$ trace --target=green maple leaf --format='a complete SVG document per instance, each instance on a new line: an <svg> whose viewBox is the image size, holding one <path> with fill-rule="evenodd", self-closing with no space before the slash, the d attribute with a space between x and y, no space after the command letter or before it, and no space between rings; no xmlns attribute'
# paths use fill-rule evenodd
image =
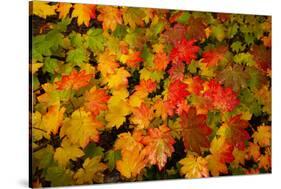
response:
<svg viewBox="0 0 281 189"><path fill-rule="evenodd" d="M67 186L72 185L74 184L72 178L72 172L68 169L65 170L64 168L56 166L51 166L53 167L49 167L47 170L45 177L46 180L51 182L51 186Z"/></svg>
<svg viewBox="0 0 281 189"><path fill-rule="evenodd" d="M84 150L85 154L85 158L84 156L85 159L89 157L102 156L104 155L104 149L102 147L98 146L94 143L89 143L91 144L88 144Z"/></svg>
<svg viewBox="0 0 281 189"><path fill-rule="evenodd" d="M120 150L116 151L112 150L110 150L106 153L105 158L106 162L107 160L108 166L111 172L115 167L115 163L116 161L121 159L121 154Z"/></svg>
<svg viewBox="0 0 281 189"><path fill-rule="evenodd" d="M244 70L243 66L239 65L235 65L233 66L228 66L222 71L217 75L218 80L223 83L225 87L231 87L235 92L239 92L241 88L246 88L247 86L247 81L248 81L250 77L248 73L244 71Z"/></svg>
<svg viewBox="0 0 281 189"><path fill-rule="evenodd" d="M238 53L240 54L236 54L233 58L233 59L235 63L244 65L251 66L255 65L256 62L254 61L253 56L249 53Z"/></svg>
<svg viewBox="0 0 281 189"><path fill-rule="evenodd" d="M103 31L104 30L100 29L91 28L87 33L86 38L86 42L88 46L92 51L95 55L97 53L95 52L103 51L104 49L104 47L105 39L103 35Z"/></svg>
<svg viewBox="0 0 281 189"><path fill-rule="evenodd" d="M46 59L45 57L43 69L44 72L48 72L54 74L55 71L58 66L58 60L53 58L47 57Z"/></svg>
<svg viewBox="0 0 281 189"><path fill-rule="evenodd" d="M238 41L236 41L231 44L231 48L233 52L238 53L245 50L245 46L242 42Z"/></svg>
<svg viewBox="0 0 281 189"><path fill-rule="evenodd" d="M66 61L74 66L75 65L79 65L88 61L87 53L85 49L81 48L77 48L77 49L70 50L68 51Z"/></svg>
<svg viewBox="0 0 281 189"><path fill-rule="evenodd" d="M212 36L216 38L217 40L221 42L225 37L225 28L223 24L219 24L215 26L214 26L211 28L212 32Z"/></svg>
<svg viewBox="0 0 281 189"><path fill-rule="evenodd" d="M71 42L71 43L74 47L78 48L82 46L84 42L84 39L80 33L72 32L69 36L69 38Z"/></svg>

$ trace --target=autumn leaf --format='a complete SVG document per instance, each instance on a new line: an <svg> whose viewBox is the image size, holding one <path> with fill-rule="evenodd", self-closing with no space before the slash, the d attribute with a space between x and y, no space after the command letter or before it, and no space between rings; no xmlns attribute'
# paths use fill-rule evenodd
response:
<svg viewBox="0 0 281 189"><path fill-rule="evenodd" d="M116 56L114 55L109 53L109 51L106 51L100 54L99 53L98 60L98 65L97 67L103 77L107 77L109 75L113 74L115 71L119 66L118 62L117 64Z"/></svg>
<svg viewBox="0 0 281 189"><path fill-rule="evenodd" d="M141 143L145 145L144 149L143 150L147 157L148 163L151 165L157 165L159 170L161 171L164 167L167 161L167 158L171 156L174 151L174 149L173 145L175 142L174 138L171 136L170 129L165 125L163 125L158 128L148 128L148 134L142 138Z"/></svg>
<svg viewBox="0 0 281 189"><path fill-rule="evenodd" d="M122 24L122 17L121 19L122 14L119 8L117 7L106 6L102 6L97 8L100 13L97 19L102 22L102 26L104 31L107 31L109 29L113 32L116 28L118 24Z"/></svg>
<svg viewBox="0 0 281 189"><path fill-rule="evenodd" d="M227 51L227 47L223 46L217 48L216 49L212 49L208 51L203 52L202 57L203 57L202 62L206 63L208 67L209 66L215 66L221 61L225 59L225 55Z"/></svg>
<svg viewBox="0 0 281 189"><path fill-rule="evenodd" d="M108 85L109 87L117 90L123 87L126 87L128 84L128 79L126 79L132 75L126 70L122 67L123 68L118 68L116 69L114 74L110 75L107 80L108 80Z"/></svg>
<svg viewBox="0 0 281 189"><path fill-rule="evenodd" d="M48 2L35 1L33 2L32 3L32 12L33 14L43 18L46 19L48 15L49 16L56 15L56 11L55 11L57 7L57 5L49 5Z"/></svg>
<svg viewBox="0 0 281 189"><path fill-rule="evenodd" d="M223 88L219 83L214 80L211 80L208 85L208 90L205 91L204 96L208 99L209 99L211 103L210 106L213 108L218 109L224 112L229 112L233 110L240 102L235 92L230 88Z"/></svg>
<svg viewBox="0 0 281 189"><path fill-rule="evenodd" d="M144 24L143 20L145 16L145 12L141 9L133 8L127 8L127 7L122 9L122 14L124 22L124 24L129 25L134 30L138 25L141 26Z"/></svg>
<svg viewBox="0 0 281 189"><path fill-rule="evenodd" d="M259 145L255 144L256 143L249 142L249 145L246 150L247 154L247 159L249 159L253 158L253 160L257 162L259 159L261 155L260 150L260 149Z"/></svg>
<svg viewBox="0 0 281 189"><path fill-rule="evenodd" d="M54 159L59 163L57 164L63 167L66 167L67 163L68 165L69 160L73 160L74 161L83 156L84 154L82 150L77 146L75 145L71 145L68 140L69 139L63 139L61 146L62 147L60 147L56 149L54 155Z"/></svg>
<svg viewBox="0 0 281 189"><path fill-rule="evenodd" d="M99 129L103 129L103 125L98 121L92 118L91 113L86 111L82 108L73 112L70 118L66 118L64 121L63 127L62 128L60 134L61 137L66 136L64 135L68 136L69 140L72 144L76 144L83 148L85 148L90 141L98 142L99 138Z"/></svg>
<svg viewBox="0 0 281 189"><path fill-rule="evenodd" d="M131 118L132 123L138 125L134 128L139 129L144 129L149 127L150 123L150 122L153 118L153 112L152 112L150 107L143 103L138 107L134 108L132 111L133 114Z"/></svg>
<svg viewBox="0 0 281 189"><path fill-rule="evenodd" d="M245 130L248 126L248 122L244 120L241 119L241 115L237 115L230 118L230 119L221 126L217 132L217 134L226 138L226 141L238 148L238 149L243 150L245 147L245 141L249 140L250 138L250 137L247 131Z"/></svg>
<svg viewBox="0 0 281 189"><path fill-rule="evenodd" d="M84 4L75 4L73 7L72 18L77 17L77 22L78 26L82 26L80 25L85 24L88 28L90 24L90 20L96 17L95 8L96 10L96 5Z"/></svg>
<svg viewBox="0 0 281 189"><path fill-rule="evenodd" d="M138 140L138 133L134 133L132 136L130 133L123 133L119 135L118 134L118 139L116 140L114 145L114 149L119 150L121 150L121 153L122 159L116 161L116 168L121 174L122 175L127 178L136 177L145 166L146 165L145 154L142 152L143 146Z"/></svg>
<svg viewBox="0 0 281 189"><path fill-rule="evenodd" d="M184 63L180 62L172 64L171 68L168 71L168 72L170 76L171 80L180 80L180 81L184 79L184 71L185 67Z"/></svg>
<svg viewBox="0 0 281 189"><path fill-rule="evenodd" d="M187 30L186 26L176 23L173 27L169 27L163 34L164 39L168 42L173 44L175 46L183 39L187 36L185 36L187 31Z"/></svg>
<svg viewBox="0 0 281 189"><path fill-rule="evenodd" d="M108 110L107 109L107 102L109 99L109 97L105 91L106 90L100 89L95 88L97 87L92 87L89 91L85 93L85 109L88 111L92 113L93 117L97 116L102 111Z"/></svg>
<svg viewBox="0 0 281 189"><path fill-rule="evenodd" d="M271 127L269 126L259 126L255 132L253 134L253 138L255 143L260 145L262 147L269 146L271 143Z"/></svg>
<svg viewBox="0 0 281 189"><path fill-rule="evenodd" d="M210 171L212 176L218 176L221 174L219 173L227 174L228 172L228 171L227 167L225 163L220 162L218 158L215 157L217 156L212 155L208 155L206 158L208 162L208 168Z"/></svg>
<svg viewBox="0 0 281 189"><path fill-rule="evenodd" d="M113 91L113 96L111 96L108 102L108 109L109 109L105 117L105 118L108 122L107 127L110 128L114 127L114 126L118 129L123 123L126 119L125 116L126 116L131 112L127 99L128 95L129 95L127 90L126 89L123 89L119 90Z"/></svg>
<svg viewBox="0 0 281 189"><path fill-rule="evenodd" d="M162 52L158 53L156 53L154 57L154 61L155 69L158 70L165 70L166 68L169 63L169 59L166 53Z"/></svg>
<svg viewBox="0 0 281 189"><path fill-rule="evenodd" d="M87 71L83 70L79 72L78 72L75 70L74 70L70 73L72 74L62 76L62 77L61 81L57 81L56 83L57 87L58 90L62 90L69 89L79 90L79 89L88 85L90 80L93 76L92 74L86 74L86 72Z"/></svg>
<svg viewBox="0 0 281 189"><path fill-rule="evenodd" d="M191 17L188 19L187 34L188 38L190 39L194 39L199 41L203 40L207 37L205 31L207 25L204 20L203 18L197 17L199 18Z"/></svg>
<svg viewBox="0 0 281 189"><path fill-rule="evenodd" d="M59 129L61 126L63 121L65 109L64 107L60 107L60 105L59 103L55 105L49 107L46 113L44 114L43 115L36 111L33 117L34 124L33 125L34 129L33 130L34 137L39 140L40 139L44 136L47 136L44 134L50 135L52 132L54 135L58 133Z"/></svg>
<svg viewBox="0 0 281 189"><path fill-rule="evenodd" d="M100 162L101 160L101 156L97 156L95 157L86 159L83 164L83 167L79 169L78 170L74 175L73 177L76 183L79 184L93 184L94 182L97 183L102 183L104 179L103 171L107 169L107 168L106 164Z"/></svg>
<svg viewBox="0 0 281 189"><path fill-rule="evenodd" d="M72 4L70 3L58 3L57 12L59 12L59 17L60 19L64 19L68 14L71 8L72 8Z"/></svg>
<svg viewBox="0 0 281 189"><path fill-rule="evenodd" d="M185 158L180 160L179 162L182 166L180 170L181 174L185 175L185 178L196 178L209 177L208 162L202 157L201 156L197 157L193 155L188 155Z"/></svg>
<svg viewBox="0 0 281 189"><path fill-rule="evenodd" d="M193 39L192 39L188 41L184 38L176 44L172 50L170 54L170 59L171 59L173 63L175 63L183 61L187 64L190 64L192 60L197 58L197 54L200 48L193 44L197 41Z"/></svg>
<svg viewBox="0 0 281 189"><path fill-rule="evenodd" d="M197 115L197 110L193 107L191 107L188 112L183 112L181 116L180 115L181 120L180 124L181 124L184 144L186 151L190 150L194 152L201 153L201 148L208 148L210 144L208 137L211 133L212 130L206 125L206 122L207 116L202 114Z"/></svg>
<svg viewBox="0 0 281 189"><path fill-rule="evenodd" d="M51 182L51 186L53 187L58 186L68 186L73 185L73 179L72 181L73 172L69 169L65 169L61 167L57 166L50 166L52 167L48 167L47 169L45 178L46 180Z"/></svg>
<svg viewBox="0 0 281 189"><path fill-rule="evenodd" d="M232 152L233 154L233 146L231 144L227 143L225 138L223 137L218 137L220 138L214 137L211 143L210 150L211 154L215 156L220 162L225 163L229 163L233 161L234 159Z"/></svg>
<svg viewBox="0 0 281 189"><path fill-rule="evenodd" d="M270 68L271 70L271 49L268 49L261 45L254 45L251 51L252 55L258 66L262 71L267 72Z"/></svg>

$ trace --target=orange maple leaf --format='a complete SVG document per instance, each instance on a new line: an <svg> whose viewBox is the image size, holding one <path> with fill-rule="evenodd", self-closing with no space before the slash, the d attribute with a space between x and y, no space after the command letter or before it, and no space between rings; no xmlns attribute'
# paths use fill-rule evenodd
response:
<svg viewBox="0 0 281 189"><path fill-rule="evenodd" d="M109 29L112 31L114 31L116 29L117 25L122 23L122 14L119 8L117 7L105 6L101 6L103 7L99 7L98 10L101 13L98 16L98 21L101 21L102 23L103 30L106 31Z"/></svg>
<svg viewBox="0 0 281 189"><path fill-rule="evenodd" d="M73 70L70 75L68 75L62 76L62 77L61 81L57 81L56 83L58 91L59 90L72 89L77 90L88 85L90 80L93 76L93 74L86 74L86 71L84 70L77 72L77 70Z"/></svg>
<svg viewBox="0 0 281 189"><path fill-rule="evenodd" d="M65 18L68 14L71 8L72 8L72 4L70 3L59 3L57 8L56 11L59 12L59 18L61 19Z"/></svg>
<svg viewBox="0 0 281 189"><path fill-rule="evenodd" d="M173 145L175 141L170 132L170 129L165 125L163 125L158 128L149 128L147 132L148 132L146 136L145 135L141 142L145 145L144 149L143 149L148 161L151 165L157 165L159 170L161 171L164 167L167 161L167 158L171 156L174 151L174 149Z"/></svg>
<svg viewBox="0 0 281 189"><path fill-rule="evenodd" d="M204 52L202 55L203 59L201 60L208 65L206 66L216 66L220 61L224 59L225 54L227 51L227 47L223 46Z"/></svg>
<svg viewBox="0 0 281 189"><path fill-rule="evenodd" d="M85 106L86 110L90 111L94 117L98 115L99 115L100 112L108 109L107 106L107 102L109 99L109 97L104 89L96 89L96 87L93 87L91 90L85 93Z"/></svg>
<svg viewBox="0 0 281 189"><path fill-rule="evenodd" d="M83 24L84 23L89 28L90 20L96 17L96 15L95 11L96 5L84 4L75 4L73 7L74 9L72 13L72 18L77 17L77 23L79 26Z"/></svg>

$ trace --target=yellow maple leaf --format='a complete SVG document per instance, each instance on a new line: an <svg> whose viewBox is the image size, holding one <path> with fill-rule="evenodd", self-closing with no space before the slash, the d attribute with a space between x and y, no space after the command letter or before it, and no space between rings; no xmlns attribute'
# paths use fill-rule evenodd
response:
<svg viewBox="0 0 281 189"><path fill-rule="evenodd" d="M262 147L269 146L271 143L271 127L269 126L259 126L255 132L253 134L253 138L255 143L260 145Z"/></svg>
<svg viewBox="0 0 281 189"><path fill-rule="evenodd" d="M246 151L247 150L239 150L239 149L235 147L233 151L234 160L233 161L231 164L233 167L238 167L239 165L243 165L245 164L246 154L247 156Z"/></svg>
<svg viewBox="0 0 281 189"><path fill-rule="evenodd" d="M83 164L83 168L78 169L78 170L74 175L74 179L77 185L78 184L93 184L93 182L100 183L102 183L104 178L103 171L107 169L107 168L106 164L100 162L101 160L101 156L94 156L96 157L86 159Z"/></svg>
<svg viewBox="0 0 281 189"><path fill-rule="evenodd" d="M142 150L143 149L143 145L137 141L139 133L135 132L133 136L129 133L123 133L118 135L118 139L115 141L114 148L116 150L121 150L122 159L117 161L116 162L116 168L121 174L122 175L127 178L136 177L145 166L147 161L146 159L145 161L145 155Z"/></svg>
<svg viewBox="0 0 281 189"><path fill-rule="evenodd" d="M83 108L80 108L72 113L71 117L64 120L64 123L60 133L61 138L62 137L66 135L69 139L72 144L76 144L82 147L83 148L85 148L87 144L91 141L97 142L99 139L99 129L103 129L103 125L92 117L90 112L86 112Z"/></svg>
<svg viewBox="0 0 281 189"><path fill-rule="evenodd" d="M208 168L210 171L213 177L214 176L219 176L220 173L224 173L224 174L228 173L227 167L225 163L221 163L219 159L216 156L212 155L208 155L206 158L208 162Z"/></svg>
<svg viewBox="0 0 281 189"><path fill-rule="evenodd" d="M137 27L135 26L142 26L144 23L144 19L146 15L144 11L141 9L131 8L125 7L122 9L124 24L126 25L128 24L133 30Z"/></svg>
<svg viewBox="0 0 281 189"><path fill-rule="evenodd" d="M258 161L259 157L261 156L260 149L259 145L255 144L256 143L249 142L249 145L247 149L247 159L249 159L253 158L254 161Z"/></svg>
<svg viewBox="0 0 281 189"><path fill-rule="evenodd" d="M112 31L114 31L115 30L117 25L120 24L122 24L122 20L121 13L120 9L118 7L106 6L101 6L97 8L100 13L98 17L98 20L102 22L103 30L106 31L109 29Z"/></svg>
<svg viewBox="0 0 281 189"><path fill-rule="evenodd" d="M84 154L84 152L78 147L80 146L69 144L71 143L67 140L69 139L63 139L61 146L57 148L54 154L54 159L59 163L57 164L63 167L66 167L70 159L75 161L78 158L83 156Z"/></svg>
<svg viewBox="0 0 281 189"><path fill-rule="evenodd" d="M61 19L65 18L68 14L71 8L72 8L72 4L70 3L58 3L57 12L59 12L59 18Z"/></svg>
<svg viewBox="0 0 281 189"><path fill-rule="evenodd" d="M121 126L126 119L125 116L129 114L131 112L127 100L128 94L129 96L127 89L124 88L124 89L113 91L113 97L112 95L108 102L108 111L105 117L105 118L108 122L107 127L111 128L115 126L118 128Z"/></svg>
<svg viewBox="0 0 281 189"><path fill-rule="evenodd" d="M118 68L115 72L115 73L109 76L108 79L108 84L109 88L113 89L117 89L117 90L119 89L127 86L128 82L127 78L130 77L130 73L122 67L123 68Z"/></svg>
<svg viewBox="0 0 281 189"><path fill-rule="evenodd" d="M109 53L109 51L102 52L104 53L99 54L97 60L98 60L98 64L97 69L102 73L100 74L104 77L108 77L107 76L114 73L115 71L119 66L119 65L116 60L116 56L112 54Z"/></svg>
<svg viewBox="0 0 281 189"><path fill-rule="evenodd" d="M55 11L57 7L57 5L49 5L48 2L34 1L33 4L32 10L33 14L43 18L46 19L47 16L56 15L56 11Z"/></svg>
<svg viewBox="0 0 281 189"><path fill-rule="evenodd" d="M197 157L193 155L189 155L185 158L180 160L179 162L182 166L180 169L181 174L185 175L185 178L197 178L208 177L209 175L208 164L207 160L202 157L201 156Z"/></svg>
<svg viewBox="0 0 281 189"><path fill-rule="evenodd" d="M47 111L44 115L40 115L42 114L38 112L35 112L33 115L33 128L32 133L35 138L35 139L39 140L40 139L44 136L48 138L51 133L56 134L58 133L58 130L61 126L63 120L65 109L64 107L60 108L60 104L58 102L57 104L50 106Z"/></svg>
<svg viewBox="0 0 281 189"><path fill-rule="evenodd" d="M89 26L90 20L96 17L95 10L96 5L82 4L75 4L73 7L72 18L77 17L77 23L79 26L83 24L84 23L88 28Z"/></svg>

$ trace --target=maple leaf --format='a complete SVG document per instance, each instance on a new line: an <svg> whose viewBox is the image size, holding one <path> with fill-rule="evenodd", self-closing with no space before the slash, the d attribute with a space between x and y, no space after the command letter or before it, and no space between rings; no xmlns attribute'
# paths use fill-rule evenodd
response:
<svg viewBox="0 0 281 189"><path fill-rule="evenodd" d="M271 143L271 127L269 126L260 126L256 129L258 130L254 132L252 136L253 138L255 143L260 145L262 147L269 146Z"/></svg>
<svg viewBox="0 0 281 189"><path fill-rule="evenodd" d="M164 39L168 42L173 44L175 47L179 42L179 41L183 39L184 38L185 38L186 33L187 29L184 25L180 24L176 24L172 27L167 28L163 35Z"/></svg>
<svg viewBox="0 0 281 189"><path fill-rule="evenodd" d="M115 71L119 66L119 65L116 60L116 56L109 53L111 52L108 51L106 51L98 55L98 66L97 68L101 73L103 77L107 77L109 75L114 73Z"/></svg>
<svg viewBox="0 0 281 189"><path fill-rule="evenodd" d="M143 146L139 141L141 136L139 136L139 133L134 132L133 136L129 133L122 133L118 135L118 138L115 142L114 147L115 150L121 150L121 160L117 160L116 163L116 168L121 174L122 175L127 178L136 177L145 166L146 165L145 154L142 152Z"/></svg>
<svg viewBox="0 0 281 189"><path fill-rule="evenodd" d="M35 112L33 115L33 126L34 128L32 132L35 138L39 140L40 139L44 136L48 138L48 134L49 136L52 132L55 136L57 134L60 127L61 127L64 116L64 113L66 109L64 107L60 107L60 105L58 102L57 104L50 106L47 111L44 115L42 115L38 112Z"/></svg>
<svg viewBox="0 0 281 189"><path fill-rule="evenodd" d="M99 129L103 128L103 125L98 121L92 118L91 113L86 111L82 108L73 112L70 118L65 118L64 123L60 133L61 138L62 137L66 135L69 139L69 140L72 144L76 144L82 147L83 148L85 148L90 141L98 142L99 138Z"/></svg>
<svg viewBox="0 0 281 189"><path fill-rule="evenodd" d="M86 159L83 164L83 167L79 169L78 170L74 175L73 177L76 183L79 184L93 184L94 182L97 183L102 183L104 179L103 171L107 169L107 168L106 164L100 162L101 160L101 156L97 156L95 157Z"/></svg>
<svg viewBox="0 0 281 189"><path fill-rule="evenodd" d="M241 91L239 90L247 87L247 83L250 78L250 75L246 72L244 71L243 66L235 64L236 65L226 67L223 71L219 72L217 76L219 82L223 83L225 87L231 87L233 90L234 91L238 93Z"/></svg>
<svg viewBox="0 0 281 189"><path fill-rule="evenodd" d="M188 39L195 39L199 41L203 40L207 37L205 31L207 25L204 20L203 18L197 17L199 18L190 17L188 21L187 32L186 31Z"/></svg>
<svg viewBox="0 0 281 189"><path fill-rule="evenodd" d="M108 85L109 87L117 90L123 87L126 87L128 83L128 79L127 78L131 76L129 72L122 67L123 68L120 68L116 69L115 73L109 76L107 80L108 81Z"/></svg>
<svg viewBox="0 0 281 189"><path fill-rule="evenodd" d="M198 76L194 76L196 77L190 77L183 82L185 83L189 86L187 88L188 92L192 94L192 93L198 95L200 95L201 91L203 91L203 85L204 81Z"/></svg>
<svg viewBox="0 0 281 189"><path fill-rule="evenodd" d="M264 154L266 155L261 155L261 157L259 159L258 167L261 169L262 168L266 170L269 170L271 167L271 155L268 153Z"/></svg>
<svg viewBox="0 0 281 189"><path fill-rule="evenodd" d="M202 57L203 57L202 62L206 63L208 67L209 66L215 66L221 61L225 59L225 54L227 51L227 47L223 46L221 46L214 49L211 49L211 50L203 52Z"/></svg>
<svg viewBox="0 0 281 189"><path fill-rule="evenodd" d="M104 89L97 89L96 87L92 87L89 91L85 93L85 109L88 111L92 113L93 117L97 116L102 111L107 110L107 102L109 99L109 97Z"/></svg>
<svg viewBox="0 0 281 189"><path fill-rule="evenodd" d="M65 18L68 14L71 8L72 8L72 4L70 3L58 3L58 7L57 7L56 11L59 12L59 18L61 19Z"/></svg>
<svg viewBox="0 0 281 189"><path fill-rule="evenodd" d="M114 90L113 93L108 102L108 111L105 117L105 118L108 122L107 127L111 128L115 126L117 127L117 129L121 126L126 119L125 116L127 116L131 111L127 101L128 94L129 95L127 90L126 89L122 89L120 90Z"/></svg>
<svg viewBox="0 0 281 189"><path fill-rule="evenodd" d="M262 71L267 72L269 70L271 70L271 49L268 49L261 45L254 45L251 51L252 55L258 66Z"/></svg>
<svg viewBox="0 0 281 189"><path fill-rule="evenodd" d="M92 28L88 30L86 36L85 35L86 42L88 46L92 51L94 54L98 54L96 53L104 50L104 48L105 39L103 35L103 30L99 28L95 29L96 28Z"/></svg>
<svg viewBox="0 0 281 189"><path fill-rule="evenodd" d="M205 91L204 96L205 97L209 100L211 104L209 105L213 108L218 109L224 112L229 112L233 110L240 102L235 92L230 88L223 88L219 83L214 80L211 80L208 84L208 90Z"/></svg>
<svg viewBox="0 0 281 189"><path fill-rule="evenodd" d="M137 27L135 26L142 26L144 24L143 20L145 16L145 12L141 9L134 8L130 8L124 7L122 10L122 14L125 26L126 24L130 25L130 26L133 30Z"/></svg>
<svg viewBox="0 0 281 189"><path fill-rule="evenodd" d="M84 152L78 147L80 146L72 145L70 144L68 140L69 139L63 139L61 146L55 150L54 156L54 160L56 160L57 161L59 166L66 167L70 159L74 161L83 156L84 154Z"/></svg>
<svg viewBox="0 0 281 189"><path fill-rule="evenodd" d="M183 80L184 78L184 73L185 65L181 62L176 63L172 64L171 68L168 71L168 72L170 76L171 80Z"/></svg>
<svg viewBox="0 0 281 189"><path fill-rule="evenodd" d="M132 111L133 114L131 118L132 123L136 124L137 125L136 129L141 129L148 128L148 127L150 124L150 122L153 118L153 113L150 107L149 107L145 104L143 103L139 106L141 107L134 108Z"/></svg>
<svg viewBox="0 0 281 189"><path fill-rule="evenodd" d="M166 53L162 52L158 53L156 53L153 60L154 60L155 69L158 70L165 70L167 66L169 63L169 59Z"/></svg>
<svg viewBox="0 0 281 189"><path fill-rule="evenodd" d="M79 90L79 89L88 85L90 80L93 76L93 74L86 74L86 71L84 70L77 72L78 71L74 69L70 74L71 75L66 75L62 76L62 77L61 81L57 81L56 83L57 87L58 90L62 90L69 89Z"/></svg>
<svg viewBox="0 0 281 189"><path fill-rule="evenodd" d="M257 162L261 155L260 150L260 149L259 145L255 144L256 143L249 142L249 145L246 150L247 154L247 159L249 159L253 158L253 160Z"/></svg>
<svg viewBox="0 0 281 189"><path fill-rule="evenodd" d="M49 5L48 2L35 1L33 2L32 3L32 12L33 14L43 18L46 19L48 15L49 16L56 15L56 11L55 11L57 7L57 5Z"/></svg>
<svg viewBox="0 0 281 189"><path fill-rule="evenodd" d="M227 167L225 163L220 162L218 158L215 157L217 156L212 155L208 155L206 158L206 159L208 162L208 168L212 175L213 176L219 176L220 173L227 174L228 172L228 171Z"/></svg>
<svg viewBox="0 0 281 189"><path fill-rule="evenodd" d="M209 175L208 164L207 160L206 160L202 157L201 156L197 157L193 155L188 155L185 158L180 160L179 162L182 166L180 169L181 174L185 175L185 178L197 178L208 177Z"/></svg>
<svg viewBox="0 0 281 189"><path fill-rule="evenodd" d="M171 59L173 63L175 63L183 61L187 64L190 64L192 60L197 58L197 54L200 48L193 44L197 41L193 39L192 39L188 41L184 38L176 44L172 50L170 54L170 59Z"/></svg>
<svg viewBox="0 0 281 189"><path fill-rule="evenodd" d="M84 4L75 4L73 7L72 18L77 17L77 22L78 26L82 26L80 25L85 24L88 28L90 24L90 20L96 17L95 8L96 10L96 5Z"/></svg>
<svg viewBox="0 0 281 189"><path fill-rule="evenodd" d="M189 150L196 152L200 154L201 152L201 148L203 147L207 148L211 145L210 144L208 137L211 133L212 131L206 124L206 122L207 116L202 114L197 115L197 111L194 107L190 107L192 108L189 108L188 112L183 111L180 117L181 119L180 123L182 128L182 132L184 144L186 151Z"/></svg>
<svg viewBox="0 0 281 189"><path fill-rule="evenodd" d="M143 150L147 157L146 157L148 161L151 165L157 165L159 170L161 171L164 167L167 161L167 158L171 156L174 151L174 149L173 145L175 142L174 138L171 136L170 129L165 125L163 125L158 128L148 128L147 133L147 135L143 137L141 141L145 146Z"/></svg>
<svg viewBox="0 0 281 189"><path fill-rule="evenodd" d="M153 80L149 79L150 80L141 80L139 84L139 86L138 84L135 88L136 91L144 91L149 93L154 91L155 90L157 86L155 82Z"/></svg>
<svg viewBox="0 0 281 189"><path fill-rule="evenodd" d="M233 153L234 160L233 161L231 165L235 167L238 167L239 165L243 165L245 164L246 154L247 151L245 150L239 150L238 148L234 148Z"/></svg>
<svg viewBox="0 0 281 189"><path fill-rule="evenodd" d="M122 13L118 7L106 6L102 6L97 8L100 13L98 16L98 20L102 22L102 26L104 31L106 31L109 29L113 32L116 28L118 24L122 24Z"/></svg>
<svg viewBox="0 0 281 189"><path fill-rule="evenodd" d="M240 114L230 118L230 119L221 126L217 132L217 134L226 138L226 141L238 148L238 149L243 150L245 147L245 141L249 140L250 138L250 137L247 131L245 130L248 126L248 122L244 120L241 120L241 114Z"/></svg>
<svg viewBox="0 0 281 189"><path fill-rule="evenodd" d="M226 142L226 139L223 137L218 137L220 138L214 137L211 143L210 150L210 151L220 162L225 163L229 163L233 161L234 159L232 152L233 154L233 149L234 149L232 145Z"/></svg>
<svg viewBox="0 0 281 189"><path fill-rule="evenodd" d="M69 169L65 169L61 167L57 166L50 166L52 167L48 167L46 172L45 177L46 180L51 182L51 185L52 187L57 186L68 186L73 185L73 179L72 181L73 172Z"/></svg>
<svg viewBox="0 0 281 189"><path fill-rule="evenodd" d="M126 63L129 67L136 68L140 65L137 64L143 61L143 60L141 56L141 52L140 51L136 51L136 52L131 51L128 55L123 55L123 60L122 62Z"/></svg>

